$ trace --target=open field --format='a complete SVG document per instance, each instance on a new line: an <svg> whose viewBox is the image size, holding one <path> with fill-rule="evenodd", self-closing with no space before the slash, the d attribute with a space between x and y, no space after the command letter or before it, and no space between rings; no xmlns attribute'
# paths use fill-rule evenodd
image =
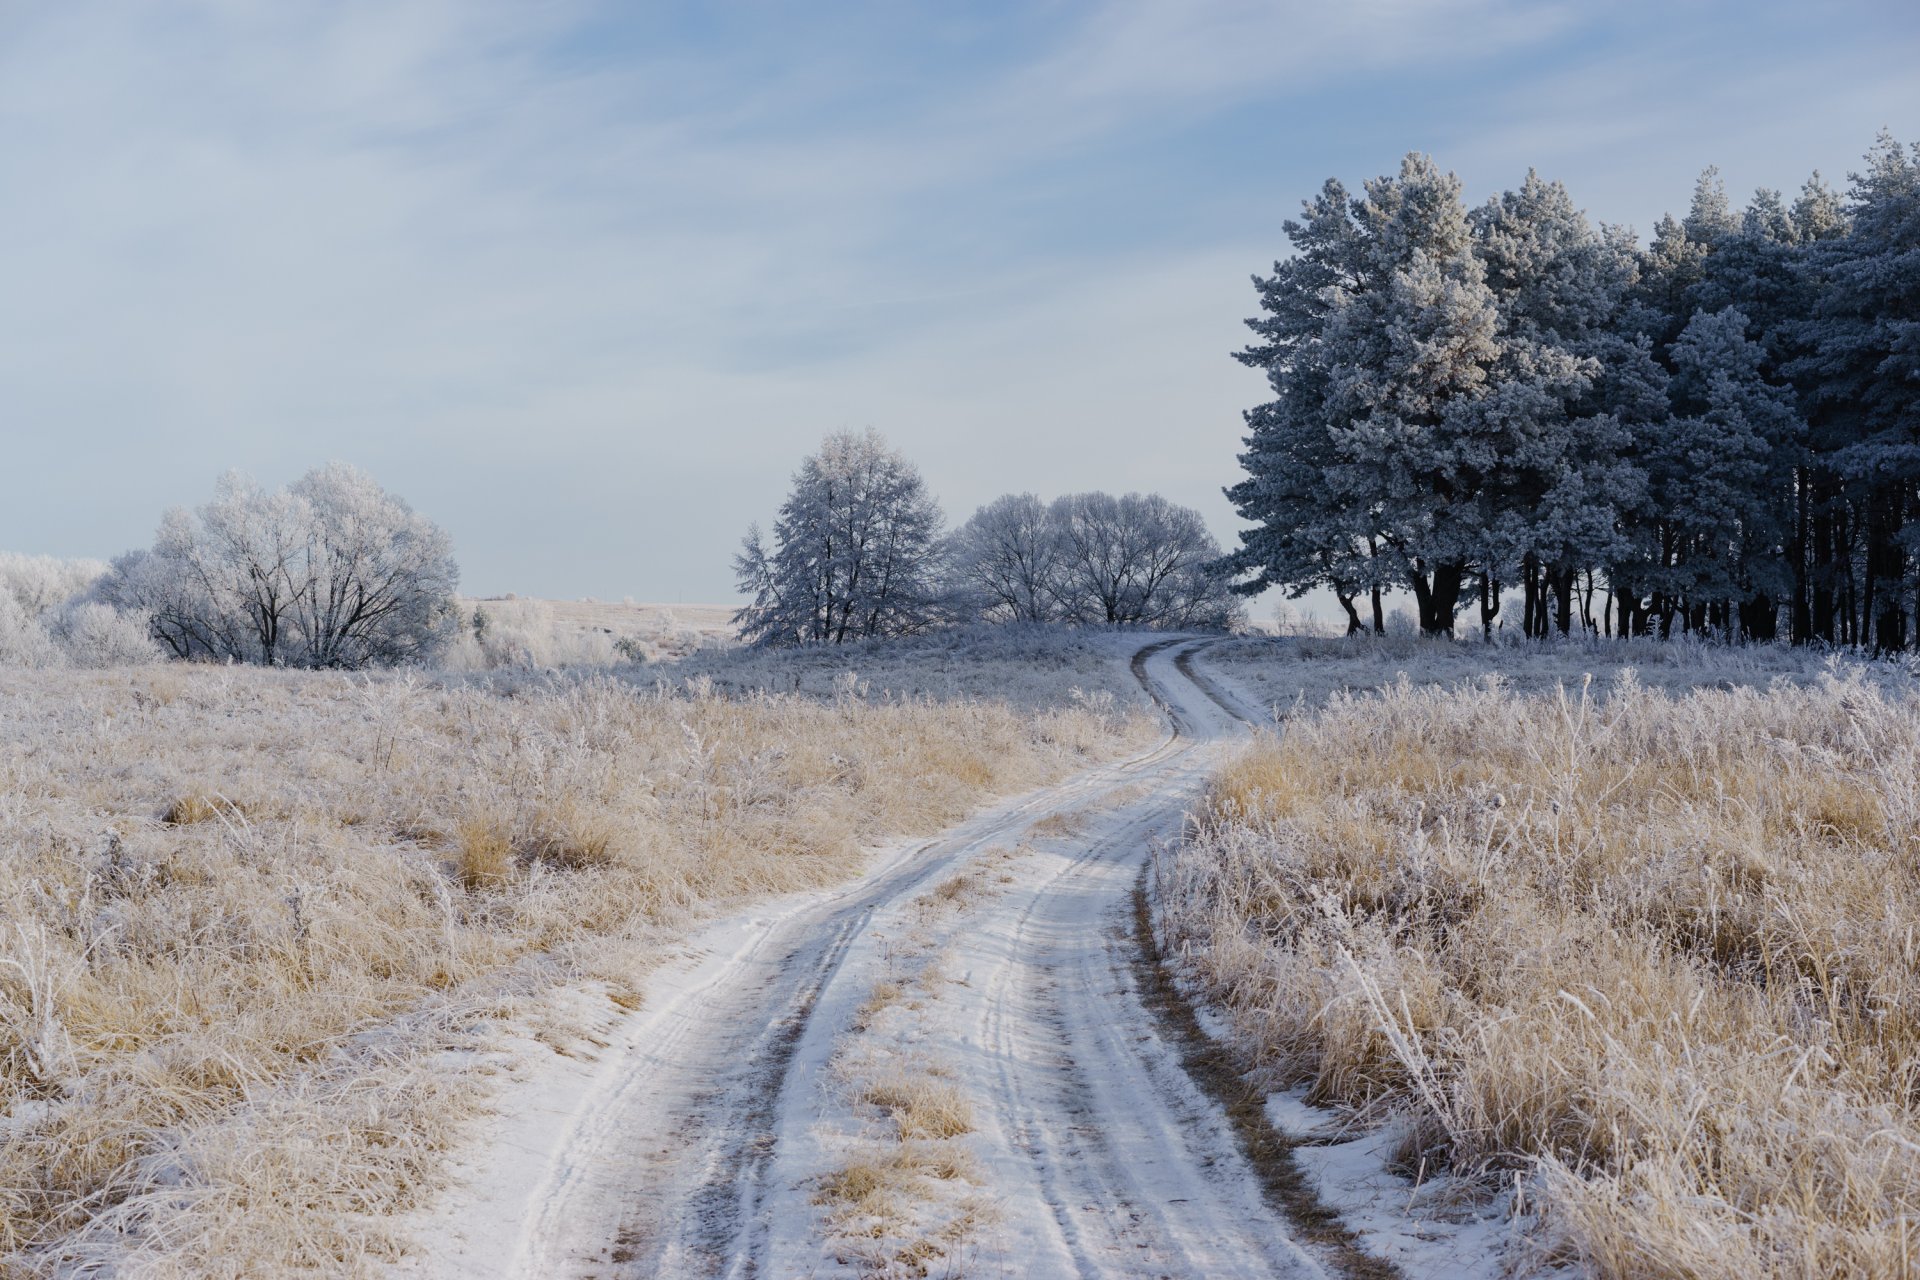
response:
<svg viewBox="0 0 1920 1280"><path fill-rule="evenodd" d="M852 678L825 696L793 692L779 661L761 658L720 697L711 667L686 687L645 679L354 676L201 666L0 672L0 1255L0 1272L30 1275L93 1267L166 1275L362 1274L400 1249L386 1221L442 1189L444 1158L489 1096L488 1029L508 1022L575 1053L582 1031L545 998L564 989L632 1007L667 943L727 904L851 877L877 840L947 826L992 793L1028 789L1144 742L1152 727L1133 700L1072 696L1091 660L1083 643L1066 637L1007 663L998 682L1033 694L1022 706L996 697L884 698Z"/></svg>
<svg viewBox="0 0 1920 1280"><path fill-rule="evenodd" d="M444 662L447 667L463 670L482 670L513 666L541 668L602 668L681 659L700 650L727 649L739 643L730 606L541 599L511 596L460 600L463 626Z"/></svg>
<svg viewBox="0 0 1920 1280"><path fill-rule="evenodd" d="M1813 651L1781 645L1730 646L1695 642L1589 638L1543 641L1510 640L1488 646L1474 638L1441 643L1414 636L1363 636L1330 638L1247 636L1229 639L1208 649L1202 662L1268 711L1285 714L1322 707L1334 694L1381 690L1405 677L1418 686L1451 686L1496 680L1502 688L1521 693L1551 692L1559 685L1592 677L1604 689L1630 670L1639 686L1681 691L1698 687L1764 688L1780 677L1796 683L1812 680L1828 667L1827 660ZM1878 680L1904 675L1904 670L1843 657L1834 662Z"/></svg>
<svg viewBox="0 0 1920 1280"><path fill-rule="evenodd" d="M1920 960L1912 834L1920 820L1920 730L1904 667L1827 661L1783 649L1606 643L1485 647L1404 640L1207 639L981 627L912 640L773 654L737 649L573 673L529 665L370 677L177 664L0 673L0 1275L405 1274L418 1277L704 1274L705 1258L747 1257L769 1274L1496 1274L1902 1276L1920 1194ZM1234 1101L1244 1067L1258 1090L1250 1110Z"/></svg>
<svg viewBox="0 0 1920 1280"><path fill-rule="evenodd" d="M1232 1038L1284 1114L1350 1116L1346 1135L1307 1134L1303 1166L1328 1142L1385 1125L1384 1153L1407 1179L1406 1202L1443 1221L1452 1206L1503 1196L1523 1241L1507 1255L1521 1271L1567 1264L1604 1277L1909 1276L1920 1214L1920 886L1914 841L1920 822L1920 718L1904 670L1799 662L1784 650L1567 650L1497 655L1500 680L1430 685L1496 669L1470 646L1374 647L1366 642L1299 646L1304 661L1249 644L1223 647L1218 666L1268 693L1303 695L1282 736L1261 738L1215 778L1192 836L1160 862L1158 888L1164 928L1196 992L1227 1014ZM1614 666L1674 655L1643 676L1540 689L1611 651Z"/></svg>

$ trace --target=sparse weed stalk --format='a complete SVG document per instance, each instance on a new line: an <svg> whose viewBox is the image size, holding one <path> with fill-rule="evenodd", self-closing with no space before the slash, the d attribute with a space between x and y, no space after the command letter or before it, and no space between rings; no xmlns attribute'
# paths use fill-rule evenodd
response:
<svg viewBox="0 0 1920 1280"><path fill-rule="evenodd" d="M1165 924L1204 990L1230 1012L1240 1042L1272 1083L1307 1083L1319 1103L1408 1115L1405 1167L1525 1187L1541 1262L1578 1261L1604 1276L1899 1276L1913 1271L1920 1192L1920 888L1905 805L1920 764L1920 706L1852 668L1798 683L1660 693L1635 680L1527 695L1493 682L1444 690L1397 682L1372 695L1339 694L1251 748L1217 777L1192 838L1161 866Z"/></svg>

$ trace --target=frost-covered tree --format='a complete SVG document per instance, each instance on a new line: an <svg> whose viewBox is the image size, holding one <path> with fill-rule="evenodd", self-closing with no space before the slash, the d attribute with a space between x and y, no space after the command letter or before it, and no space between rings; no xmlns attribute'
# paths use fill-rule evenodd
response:
<svg viewBox="0 0 1920 1280"><path fill-rule="evenodd" d="M10 594L27 616L38 617L84 593L109 570L104 561L85 559L66 559L50 556L0 552L0 594Z"/></svg>
<svg viewBox="0 0 1920 1280"><path fill-rule="evenodd" d="M1240 620L1239 604L1225 575L1215 568L1222 552L1197 511L1173 503L1158 494L1113 495L1095 492L1062 496L1050 506L1050 524L1057 543L1057 568L1052 591L1060 617L1073 623L1191 629L1226 629Z"/></svg>
<svg viewBox="0 0 1920 1280"><path fill-rule="evenodd" d="M359 668L431 661L446 647L461 622L456 600L457 572L447 534L356 468L335 464L308 472L291 488L291 496L307 516L292 608L298 664L318 668Z"/></svg>
<svg viewBox="0 0 1920 1280"><path fill-rule="evenodd" d="M804 459L775 521L770 540L755 525L734 562L740 589L753 599L734 619L748 642L776 646L825 643L916 633L936 624L943 615L941 511L916 468L876 432L841 432L828 436L818 452Z"/></svg>
<svg viewBox="0 0 1920 1280"><path fill-rule="evenodd" d="M1813 244L1807 258L1812 317L1798 330L1803 352L1789 367L1808 412L1812 444L1833 472L1845 503L1835 513L1830 545L1818 549L1831 558L1834 580L1817 582L1813 629L1822 639L1837 620L1838 636L1890 651L1908 643L1910 611L1916 600L1911 570L1920 541L1910 523L1920 511L1920 288L1920 144L1910 149L1883 133L1853 182L1847 230Z"/></svg>
<svg viewBox="0 0 1920 1280"><path fill-rule="evenodd" d="M1528 450L1541 413L1581 389L1579 360L1550 345L1504 339L1498 301L1488 284L1458 180L1418 154L1407 156L1396 176L1373 179L1355 200L1333 181L1285 229L1298 252L1257 283L1265 316L1248 322L1262 340L1239 357L1266 372L1277 399L1248 415L1247 481L1228 490L1242 516L1255 523L1230 565L1251 576L1243 591L1278 582L1296 589L1322 581L1340 593L1352 619L1351 594L1389 580L1413 590L1423 632L1449 635L1471 571L1501 553L1488 520L1506 466Z"/></svg>
<svg viewBox="0 0 1920 1280"><path fill-rule="evenodd" d="M1384 514L1372 476L1341 447L1332 400L1338 353L1330 342L1336 317L1357 295L1380 288L1356 205L1339 181L1330 179L1303 207L1303 216L1282 225L1296 253L1274 264L1272 276L1253 278L1265 315L1246 321L1259 340L1235 358L1266 373L1274 398L1246 412L1246 451L1239 456L1247 476L1225 492L1251 527L1241 532L1239 547L1222 562L1227 572L1243 576L1236 589L1247 596L1278 586L1296 597L1320 586L1333 590L1355 631L1363 625L1353 602L1363 594L1372 597L1372 630L1384 631L1381 591L1399 579L1381 552Z"/></svg>
<svg viewBox="0 0 1920 1280"><path fill-rule="evenodd" d="M1736 212L1714 169L1701 175L1684 218L1662 218L1644 250L1621 228L1590 229L1562 188L1535 176L1462 219L1455 182L1418 156L1355 200L1330 182L1285 229L1297 252L1260 280L1259 342L1238 357L1266 372L1275 397L1247 414L1246 478L1227 492L1253 526L1229 561L1244 589L1332 587L1358 629L1357 597L1388 582L1413 588L1427 632L1448 630L1457 576L1470 573L1490 631L1507 584L1520 586L1527 635L1569 630L1577 591L1582 625L1592 627L1592 596L1604 587L1607 631L1689 630L1766 640L1789 618L1792 639L1903 648L1920 633L1920 152L1883 136L1844 201L1815 175L1792 201L1765 187Z"/></svg>
<svg viewBox="0 0 1920 1280"><path fill-rule="evenodd" d="M1801 423L1789 390L1769 384L1763 375L1764 349L1748 338L1749 320L1736 308L1694 315L1672 348L1674 374L1669 390L1676 411L1647 460L1660 544L1660 562L1646 582L1688 611L1687 624L1694 630L1740 631L1755 638L1772 638L1778 602L1792 586L1785 552L1793 517L1786 459L1798 445Z"/></svg>
<svg viewBox="0 0 1920 1280"><path fill-rule="evenodd" d="M1491 632L1501 584L1518 583L1522 589L1524 634L1569 633L1576 583L1621 553L1629 512L1642 500L1644 477L1627 452L1630 433L1602 393L1609 370L1635 358L1611 326L1635 272L1631 255L1615 233L1597 233L1562 185L1530 172L1520 188L1494 198L1473 214L1474 246L1498 308L1498 348L1486 394L1474 411L1487 452L1478 519L1482 627Z"/></svg>
<svg viewBox="0 0 1920 1280"><path fill-rule="evenodd" d="M235 472L221 478L213 499L194 512L174 508L163 516L153 547L120 557L96 590L101 602L147 615L153 637L179 658L320 668L347 668L433 661L458 627L457 571L445 533L362 472L337 464L310 472L289 489L270 492Z"/></svg>
<svg viewBox="0 0 1920 1280"><path fill-rule="evenodd" d="M1045 622L1060 616L1054 593L1060 569L1060 544L1046 504L1031 493L1005 495L982 507L955 533L950 550L957 604L966 611L996 621Z"/></svg>

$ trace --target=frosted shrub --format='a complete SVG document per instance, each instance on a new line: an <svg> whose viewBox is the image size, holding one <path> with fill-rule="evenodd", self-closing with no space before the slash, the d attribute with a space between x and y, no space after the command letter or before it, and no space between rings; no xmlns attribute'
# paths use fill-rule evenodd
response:
<svg viewBox="0 0 1920 1280"><path fill-rule="evenodd" d="M312 470L286 489L270 492L236 472L221 477L213 499L193 512L179 507L164 514L151 549L130 552L116 560L97 590L99 600L150 618L152 634L175 656L196 660L339 669L433 663L458 629L455 589L458 573L445 532L355 467L335 464Z"/></svg>
<svg viewBox="0 0 1920 1280"><path fill-rule="evenodd" d="M0 595L9 595L27 615L36 617L87 591L109 570L104 561L86 559L65 559L0 551Z"/></svg>
<svg viewBox="0 0 1920 1280"><path fill-rule="evenodd" d="M456 671L481 671L509 668L561 669L610 667L635 661L636 650L645 659L637 641L584 627L560 625L552 606L546 601L513 599L472 602L465 622L442 662L446 669ZM629 640L627 649L621 649L622 640Z"/></svg>
<svg viewBox="0 0 1920 1280"><path fill-rule="evenodd" d="M151 636L149 619L143 614L120 611L98 602L77 602L53 612L47 620L47 630L70 664L79 667L99 668L157 661L164 656Z"/></svg>
<svg viewBox="0 0 1920 1280"><path fill-rule="evenodd" d="M0 667L43 667L61 665L60 652L36 617L29 615L12 593L0 592Z"/></svg>

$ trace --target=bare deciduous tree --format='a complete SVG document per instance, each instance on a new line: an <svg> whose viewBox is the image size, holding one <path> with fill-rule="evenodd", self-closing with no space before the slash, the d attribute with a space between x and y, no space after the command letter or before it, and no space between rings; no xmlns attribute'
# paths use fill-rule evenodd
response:
<svg viewBox="0 0 1920 1280"><path fill-rule="evenodd" d="M1198 513L1155 494L1115 496L1098 492L1063 496L1052 505L1049 519L1059 546L1054 596L1062 618L1077 623L1161 627L1228 627L1242 614L1225 578L1211 568L1222 554Z"/></svg>
<svg viewBox="0 0 1920 1280"><path fill-rule="evenodd" d="M97 591L103 602L149 615L153 637L181 658L323 668L348 668L431 660L445 646L458 622L455 594L457 571L445 533L357 469L337 464L310 472L290 489L270 493L236 473L221 478L214 499L195 512L175 508L164 516L153 547L119 557Z"/></svg>
<svg viewBox="0 0 1920 1280"><path fill-rule="evenodd" d="M1044 622L1059 616L1053 592L1060 565L1060 547L1046 504L1031 493L1005 495L982 507L955 535L952 545L957 604L993 621Z"/></svg>

